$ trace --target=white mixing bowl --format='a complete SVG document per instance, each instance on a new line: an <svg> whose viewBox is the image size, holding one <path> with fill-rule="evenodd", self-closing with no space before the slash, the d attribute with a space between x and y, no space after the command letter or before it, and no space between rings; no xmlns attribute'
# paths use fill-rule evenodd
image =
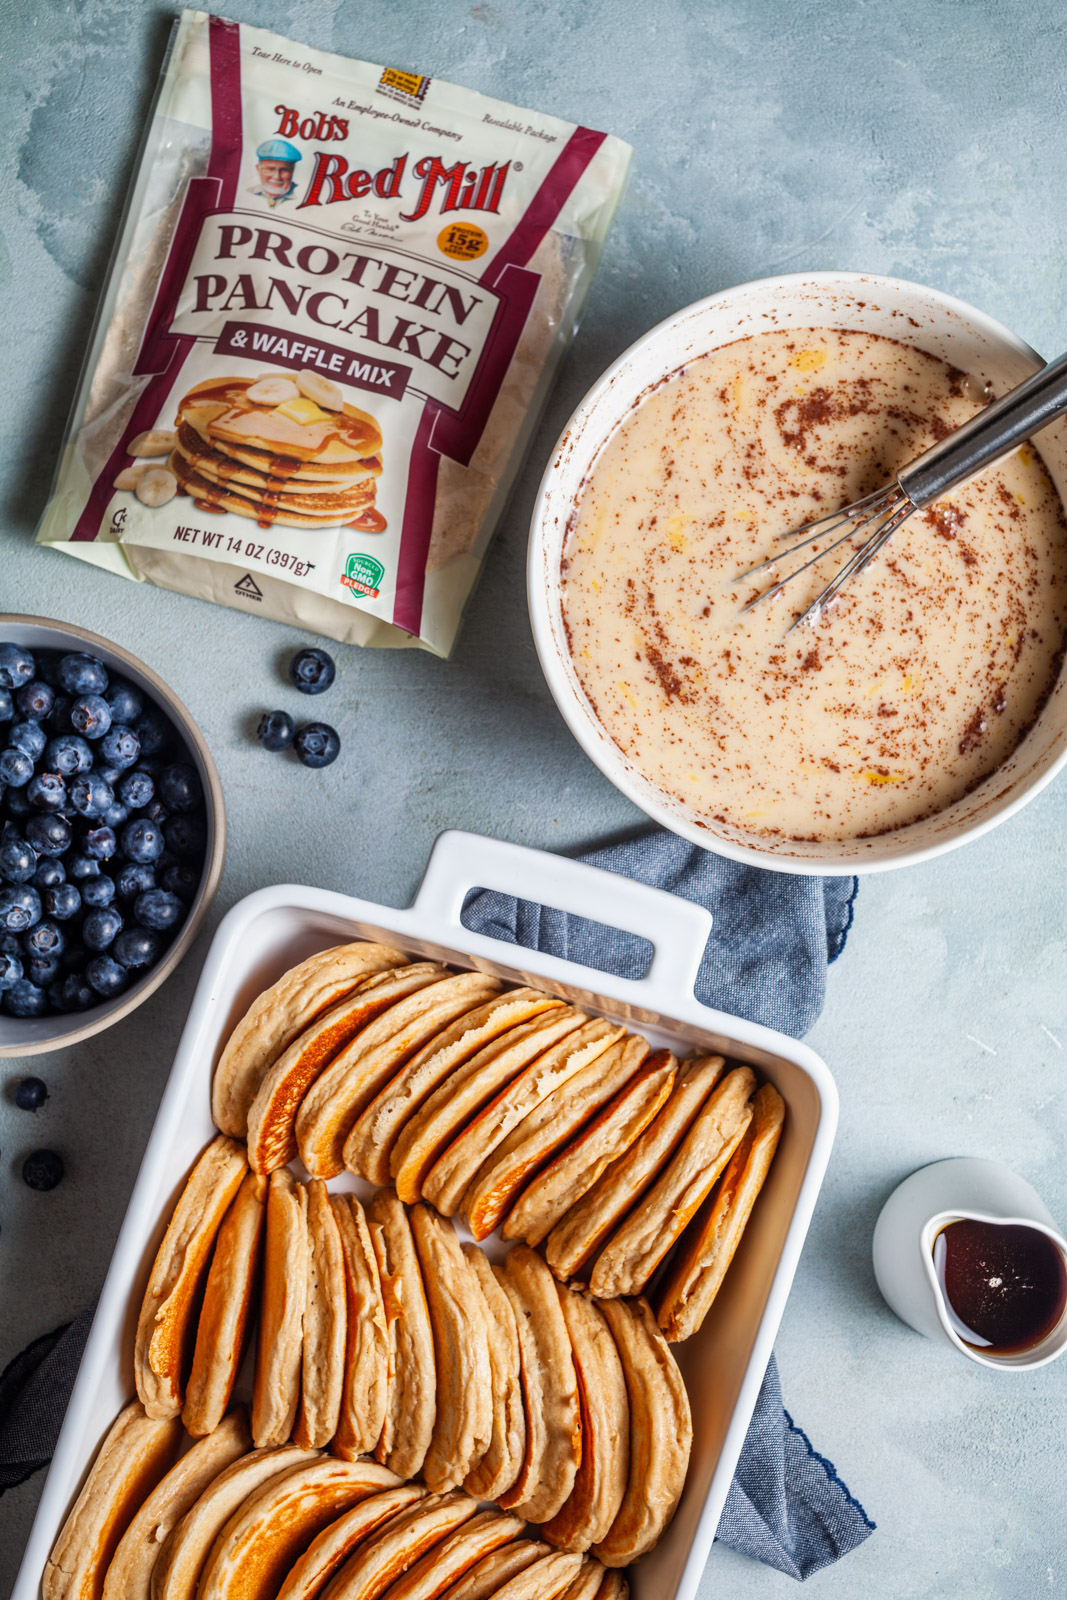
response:
<svg viewBox="0 0 1067 1600"><path fill-rule="evenodd" d="M681 310L639 340L598 380L567 424L543 478L533 518L528 561L529 604L536 646L549 687L573 734L602 772L651 818L692 842L742 862L778 870L815 874L848 874L916 864L977 837L1018 810L1067 763L1067 671L1063 670L1039 718L1011 757L970 794L930 818L869 838L819 843L767 840L708 823L645 777L624 755L597 719L575 671L567 645L561 605L561 559L573 510L601 449L638 402L681 366L721 346L770 329L825 327L887 335L937 356L1004 392L1043 364L1035 352L999 323L947 294L897 279L847 272L825 272L764 279L722 292ZM1067 502L1067 419L1045 429L1035 441L1059 493Z"/></svg>

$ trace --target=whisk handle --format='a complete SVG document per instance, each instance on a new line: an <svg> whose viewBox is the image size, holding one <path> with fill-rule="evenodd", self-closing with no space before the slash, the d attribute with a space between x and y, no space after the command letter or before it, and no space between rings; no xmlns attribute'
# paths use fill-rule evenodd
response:
<svg viewBox="0 0 1067 1600"><path fill-rule="evenodd" d="M1008 453L1067 410L1067 353L1045 366L925 452L899 474L899 484L917 508L926 507Z"/></svg>

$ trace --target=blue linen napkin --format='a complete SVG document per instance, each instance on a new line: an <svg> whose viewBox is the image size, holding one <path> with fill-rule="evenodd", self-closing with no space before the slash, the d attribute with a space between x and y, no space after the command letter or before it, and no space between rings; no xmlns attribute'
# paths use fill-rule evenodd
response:
<svg viewBox="0 0 1067 1600"><path fill-rule="evenodd" d="M811 1028L824 1001L827 965L841 955L851 926L858 879L803 877L745 866L698 848L658 828L579 856L584 862L668 891L707 907L714 915L713 931L697 976L694 992L702 1003L799 1037ZM776 1363L772 1355L715 1537L732 1548L802 1580L862 1543L876 1527L824 1457L815 1451L784 1409ZM636 936L493 891L478 889L469 894L461 915L465 927L523 946L549 952L619 976L639 978L648 964L649 945Z"/></svg>

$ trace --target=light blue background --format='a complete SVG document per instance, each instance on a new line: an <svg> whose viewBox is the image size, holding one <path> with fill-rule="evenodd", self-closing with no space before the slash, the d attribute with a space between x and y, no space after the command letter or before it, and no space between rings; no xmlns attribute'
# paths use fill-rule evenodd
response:
<svg viewBox="0 0 1067 1600"><path fill-rule="evenodd" d="M974 302L1051 356L1067 343L1063 245L1067 174L1063 153L1067 45L1059 2L775 0L467 4L446 0L234 4L230 13L308 43L436 75L621 135L636 147L632 175L588 307L451 663L420 655L339 650L339 681L328 702L345 744L339 763L320 775L261 753L250 738L259 710L296 701L279 674L299 635L278 625L109 577L32 544L167 32L168 10L127 0L4 0L0 76L2 240L0 608L70 618L119 640L160 670L198 717L219 762L229 807L232 843L216 914L267 881L296 880L405 904L437 830L453 824L553 849L591 842L638 819L574 745L544 688L530 641L523 591L524 540L536 481L562 423L595 375L651 323L698 296L763 274L828 267L867 269L924 281ZM890 1315L873 1285L868 1248L875 1215L892 1186L914 1167L950 1153L998 1157L1026 1175L1067 1225L1064 1082L1067 1070L1066 785L1062 780L1002 830L937 864L866 881L848 951L831 973L826 1011L809 1040L828 1060L842 1090L842 1131L777 1346L787 1405L880 1526L864 1547L811 1582L818 1596L1021 1600L1067 1592L1064 1445L1067 1434L1067 1362L1028 1376L997 1378L920 1339ZM207 942L206 934L177 976L130 1020L80 1049L37 1060L53 1096L34 1122L10 1102L17 1061L0 1069L0 1361L75 1312L100 1286ZM791 1581L716 1548L702 1592L743 1599L790 1594ZM9 1592L41 1478L0 1500L0 1594ZM62 1151L69 1177L53 1194L31 1194L17 1176L26 1151L44 1144Z"/></svg>

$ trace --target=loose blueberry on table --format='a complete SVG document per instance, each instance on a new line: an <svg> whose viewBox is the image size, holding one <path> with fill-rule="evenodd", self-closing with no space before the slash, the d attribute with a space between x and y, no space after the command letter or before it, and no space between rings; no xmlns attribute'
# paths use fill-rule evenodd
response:
<svg viewBox="0 0 1067 1600"><path fill-rule="evenodd" d="M29 1076L19 1080L15 1086L14 1095L16 1106L23 1110L35 1112L43 1105L48 1096L47 1088L43 1080L34 1076Z"/></svg>
<svg viewBox="0 0 1067 1600"><path fill-rule="evenodd" d="M41 1150L33 1153L25 1159L22 1170L24 1181L30 1188L41 1191L48 1191L57 1186L64 1176L65 1169L61 1158L53 1151Z"/></svg>
<svg viewBox="0 0 1067 1600"><path fill-rule="evenodd" d="M333 684L336 674L336 666L331 656L321 648L307 647L297 652L291 660L289 668L290 679L298 691L305 694L316 695L322 693Z"/></svg>
<svg viewBox="0 0 1067 1600"><path fill-rule="evenodd" d="M313 768L321 768L334 763L340 751L340 741L336 730L324 723L310 723L298 728L294 740L294 749L299 761L306 766Z"/></svg>
<svg viewBox="0 0 1067 1600"><path fill-rule="evenodd" d="M127 680L111 677L104 663L85 652L38 652L0 640L0 846L0 1012L27 1019L83 1011L121 993L155 965L184 924L202 876L207 836L205 803L199 776L177 731L160 707ZM51 1188L62 1176L62 1163L52 1152L39 1152L27 1161L24 1175L32 1187Z"/></svg>

